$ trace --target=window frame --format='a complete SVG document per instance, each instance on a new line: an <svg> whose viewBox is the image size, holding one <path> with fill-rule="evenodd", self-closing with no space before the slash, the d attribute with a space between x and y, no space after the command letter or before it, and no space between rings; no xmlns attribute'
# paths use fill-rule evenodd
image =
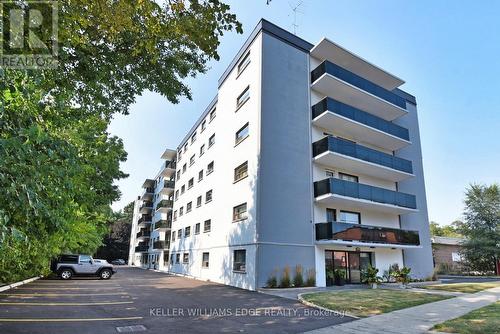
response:
<svg viewBox="0 0 500 334"><path fill-rule="evenodd" d="M183 255L183 262L181 263L185 264L189 264L189 254L188 252L184 252Z"/></svg>
<svg viewBox="0 0 500 334"><path fill-rule="evenodd" d="M236 249L234 250L233 251L233 262L232 271L236 273L246 273L246 249ZM239 256L243 255L243 262L240 258L239 260L241 260L237 262L237 254L241 254ZM243 269L240 268L243 266Z"/></svg>
<svg viewBox="0 0 500 334"><path fill-rule="evenodd" d="M206 191L205 198L205 203L208 203L212 201L213 199L213 189L209 189L211 190ZM209 197L211 198L208 198Z"/></svg>
<svg viewBox="0 0 500 334"><path fill-rule="evenodd" d="M235 132L235 142L234 146L237 146L247 138L249 137L249 122L247 122L247 123L240 128L240 129ZM240 134L241 132L246 129L246 135L244 136L238 136L239 132Z"/></svg>
<svg viewBox="0 0 500 334"><path fill-rule="evenodd" d="M209 256L209 252L202 252L202 268L209 268L209 261L210 263ZM207 255L207 259L205 261L205 255Z"/></svg>
<svg viewBox="0 0 500 334"><path fill-rule="evenodd" d="M238 166L234 168L234 178L233 183L236 183L248 177L248 160ZM242 167L246 166L245 173L245 175L242 175L242 173L237 173L237 170ZM239 178L238 176L239 174Z"/></svg>
<svg viewBox="0 0 500 334"><path fill-rule="evenodd" d="M243 202L245 203L242 203L233 207L233 214L232 219L233 222L237 222L242 221L248 219L248 209L247 202ZM244 207L244 211L240 212L237 213L237 210L243 207ZM241 216L244 214L244 217Z"/></svg>
<svg viewBox="0 0 500 334"><path fill-rule="evenodd" d="M358 223L356 224L362 224L361 215L361 213L360 212L356 212L347 210L339 210L338 215L338 222L346 223L351 224L355 224L355 223L348 221L343 221L341 218L342 213L353 214L358 216Z"/></svg>
<svg viewBox="0 0 500 334"><path fill-rule="evenodd" d="M209 137L208 142L208 149L212 147L215 143L215 133L214 133Z"/></svg>
<svg viewBox="0 0 500 334"><path fill-rule="evenodd" d="M211 232L211 219L209 219L204 221L204 228L203 233L206 233ZM208 225L208 230L207 228Z"/></svg>
<svg viewBox="0 0 500 334"><path fill-rule="evenodd" d="M207 176L211 174L212 172L213 174L214 168L214 161L210 162L207 166L207 169L206 174ZM210 167L211 165L211 169Z"/></svg>
<svg viewBox="0 0 500 334"><path fill-rule="evenodd" d="M236 108L235 112L237 112L242 106L246 104L246 103L250 98L250 85L248 85L238 96L236 99Z"/></svg>
<svg viewBox="0 0 500 334"><path fill-rule="evenodd" d="M195 226L194 234L196 235L200 234L201 228L201 223L196 223Z"/></svg>
<svg viewBox="0 0 500 334"><path fill-rule="evenodd" d="M243 56L238 64L237 69L237 77L248 67L251 62L250 54L250 50L248 50L244 56Z"/></svg>

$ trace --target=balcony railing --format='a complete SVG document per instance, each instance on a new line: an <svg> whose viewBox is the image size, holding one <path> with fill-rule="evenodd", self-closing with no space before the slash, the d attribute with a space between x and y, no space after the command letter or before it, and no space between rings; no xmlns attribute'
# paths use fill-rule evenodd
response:
<svg viewBox="0 0 500 334"><path fill-rule="evenodd" d="M143 252L148 251L149 248L148 245L139 245L135 247L135 252Z"/></svg>
<svg viewBox="0 0 500 334"><path fill-rule="evenodd" d="M151 232L149 230L141 229L136 235L137 238L144 237L150 237Z"/></svg>
<svg viewBox="0 0 500 334"><path fill-rule="evenodd" d="M327 194L332 194L366 200L379 203L393 205L411 209L416 209L416 197L413 195L374 186L352 182L335 178L330 178L315 182L314 183L314 191L315 197Z"/></svg>
<svg viewBox="0 0 500 334"><path fill-rule="evenodd" d="M344 139L328 136L314 143L313 144L313 157L325 152L329 151L345 155L368 162L373 163L397 170L410 174L412 174L412 162L408 160L404 159L382 152L360 145Z"/></svg>
<svg viewBox="0 0 500 334"><path fill-rule="evenodd" d="M160 220L155 223L155 229L170 229L171 227L171 220Z"/></svg>
<svg viewBox="0 0 500 334"><path fill-rule="evenodd" d="M165 188L174 189L175 185L175 182L171 180L167 180L169 181L164 181L163 187Z"/></svg>
<svg viewBox="0 0 500 334"><path fill-rule="evenodd" d="M150 215L142 215L141 219L140 217L138 221L139 224L144 223L150 222L149 223L152 221L152 216Z"/></svg>
<svg viewBox="0 0 500 334"><path fill-rule="evenodd" d="M312 115L313 119L325 112L327 110L338 115L342 116L368 126L387 133L405 140L409 141L409 134L408 129L405 128L366 112L343 103L327 97L322 100L312 107Z"/></svg>
<svg viewBox="0 0 500 334"><path fill-rule="evenodd" d="M171 209L173 205L173 201L171 200L161 200L156 206L156 210L158 210L164 208L169 208Z"/></svg>
<svg viewBox="0 0 500 334"><path fill-rule="evenodd" d="M151 202L145 202L141 205L140 210L147 209L151 209L153 205L153 203Z"/></svg>
<svg viewBox="0 0 500 334"><path fill-rule="evenodd" d="M171 245L167 242L163 241L155 241L153 244L153 249L168 249L170 246Z"/></svg>
<svg viewBox="0 0 500 334"><path fill-rule="evenodd" d="M176 163L175 161L171 161L167 160L166 162L165 160L165 168L176 169Z"/></svg>
<svg viewBox="0 0 500 334"><path fill-rule="evenodd" d="M326 223L320 223L315 225L316 233L316 240L335 240L350 241L372 243L392 244L397 245L409 245L416 246L420 245L418 231L407 230L364 225L339 222L328 222Z"/></svg>
<svg viewBox="0 0 500 334"><path fill-rule="evenodd" d="M374 83L351 72L327 60L326 60L311 72L311 82L314 82L324 74L327 73L337 78L354 86L380 98L401 108L406 109L406 100L398 95Z"/></svg>

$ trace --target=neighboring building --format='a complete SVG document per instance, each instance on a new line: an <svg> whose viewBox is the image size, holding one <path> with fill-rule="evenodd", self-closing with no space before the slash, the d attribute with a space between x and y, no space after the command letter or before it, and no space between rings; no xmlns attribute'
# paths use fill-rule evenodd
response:
<svg viewBox="0 0 500 334"><path fill-rule="evenodd" d="M349 283L360 282L360 272L370 264L384 271L393 263L409 266L416 277L428 277L433 269L416 104L415 97L397 88L403 81L325 38L314 45L262 19L219 80L218 94L179 144L175 154L170 151L168 159L176 164L176 170L147 181L143 187L157 187L140 198L147 202L152 195L156 199L152 206L135 202L139 209L136 219L147 222L148 214L165 221L166 229L151 232L149 243L133 238L131 244L136 265L149 265L154 260L162 270L249 289L262 288L273 272L300 265L306 270L314 270L318 287L330 284L325 275L336 269L345 269ZM164 177L176 185L171 192L158 196ZM164 249L154 248L154 241L164 243ZM159 200L166 201L167 206L158 206Z"/></svg>
<svg viewBox="0 0 500 334"><path fill-rule="evenodd" d="M466 240L463 238L448 237L436 236L431 237L433 255L434 267L440 270L447 271L456 272L460 272L462 269L462 257L461 252L463 248L462 243Z"/></svg>

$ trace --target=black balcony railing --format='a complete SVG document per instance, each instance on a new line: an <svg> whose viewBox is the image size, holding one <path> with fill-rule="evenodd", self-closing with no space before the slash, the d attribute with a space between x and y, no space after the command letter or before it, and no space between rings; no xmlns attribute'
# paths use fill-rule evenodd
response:
<svg viewBox="0 0 500 334"><path fill-rule="evenodd" d="M326 73L327 73L363 90L384 100L402 108L406 110L406 100L398 95L374 83L351 72L327 60L326 60L311 72L311 82L313 82Z"/></svg>
<svg viewBox="0 0 500 334"><path fill-rule="evenodd" d="M161 241L155 241L153 244L153 249L168 249L170 246L169 242Z"/></svg>
<svg viewBox="0 0 500 334"><path fill-rule="evenodd" d="M145 229L142 229L136 234L137 238L144 237L150 237L151 232L149 230Z"/></svg>
<svg viewBox="0 0 500 334"><path fill-rule="evenodd" d="M154 188L152 187L147 187L144 192L147 193L154 193Z"/></svg>
<svg viewBox="0 0 500 334"><path fill-rule="evenodd" d="M167 160L166 162L165 160L165 168L176 169L176 163L175 161L171 161Z"/></svg>
<svg viewBox="0 0 500 334"><path fill-rule="evenodd" d="M150 215L142 215L141 219L140 217L138 221L139 224L144 223L148 223L148 222L150 223L152 219L152 216Z"/></svg>
<svg viewBox="0 0 500 334"><path fill-rule="evenodd" d="M153 205L153 203L148 201L145 202L141 205L140 210L147 209L151 209Z"/></svg>
<svg viewBox="0 0 500 334"><path fill-rule="evenodd" d="M166 229L170 229L171 227L171 220L160 220L155 223L155 229L161 229L159 228Z"/></svg>
<svg viewBox="0 0 500 334"><path fill-rule="evenodd" d="M373 186L343 180L335 178L329 178L320 181L314 182L314 189L315 197L327 194L335 194L343 196L366 200L384 204L388 204L416 210L416 197L413 195Z"/></svg>
<svg viewBox="0 0 500 334"><path fill-rule="evenodd" d="M148 251L148 247L149 249L148 245L139 245L135 247L135 252L143 252Z"/></svg>
<svg viewBox="0 0 500 334"><path fill-rule="evenodd" d="M409 139L409 134L408 129L400 126L376 116L343 103L327 97L322 100L312 107L312 115L313 119L328 110L331 112L371 127L408 141Z"/></svg>
<svg viewBox="0 0 500 334"><path fill-rule="evenodd" d="M175 185L175 182L171 180L167 180L169 181L164 181L163 187L165 188L174 189Z"/></svg>
<svg viewBox="0 0 500 334"><path fill-rule="evenodd" d="M173 204L173 201L171 200L161 200L156 206L156 210L158 210L164 208L172 208Z"/></svg>
<svg viewBox="0 0 500 334"><path fill-rule="evenodd" d="M348 223L338 222L328 222L326 223L320 223L315 225L316 233L316 240L336 240L351 241L371 243L378 243L400 245L409 245L416 246L420 245L418 231L406 230L393 228L389 228Z"/></svg>
<svg viewBox="0 0 500 334"><path fill-rule="evenodd" d="M379 151L357 144L351 141L336 137L328 136L314 143L313 144L313 158L320 154L329 151L345 155L372 163L380 165L407 173L412 174L412 162L408 160L404 159Z"/></svg>

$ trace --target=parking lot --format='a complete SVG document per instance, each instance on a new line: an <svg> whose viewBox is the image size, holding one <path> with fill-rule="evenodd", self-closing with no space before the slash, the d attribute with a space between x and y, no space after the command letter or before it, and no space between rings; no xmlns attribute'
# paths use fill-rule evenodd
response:
<svg viewBox="0 0 500 334"><path fill-rule="evenodd" d="M118 273L109 280L87 279L74 279L66 282L56 279L43 279L0 293L0 333L51 333L100 333L134 332L155 333L213 333L217 332L256 333L296 333L354 320L352 318L321 312L291 300L206 282L133 268L118 267Z"/></svg>

